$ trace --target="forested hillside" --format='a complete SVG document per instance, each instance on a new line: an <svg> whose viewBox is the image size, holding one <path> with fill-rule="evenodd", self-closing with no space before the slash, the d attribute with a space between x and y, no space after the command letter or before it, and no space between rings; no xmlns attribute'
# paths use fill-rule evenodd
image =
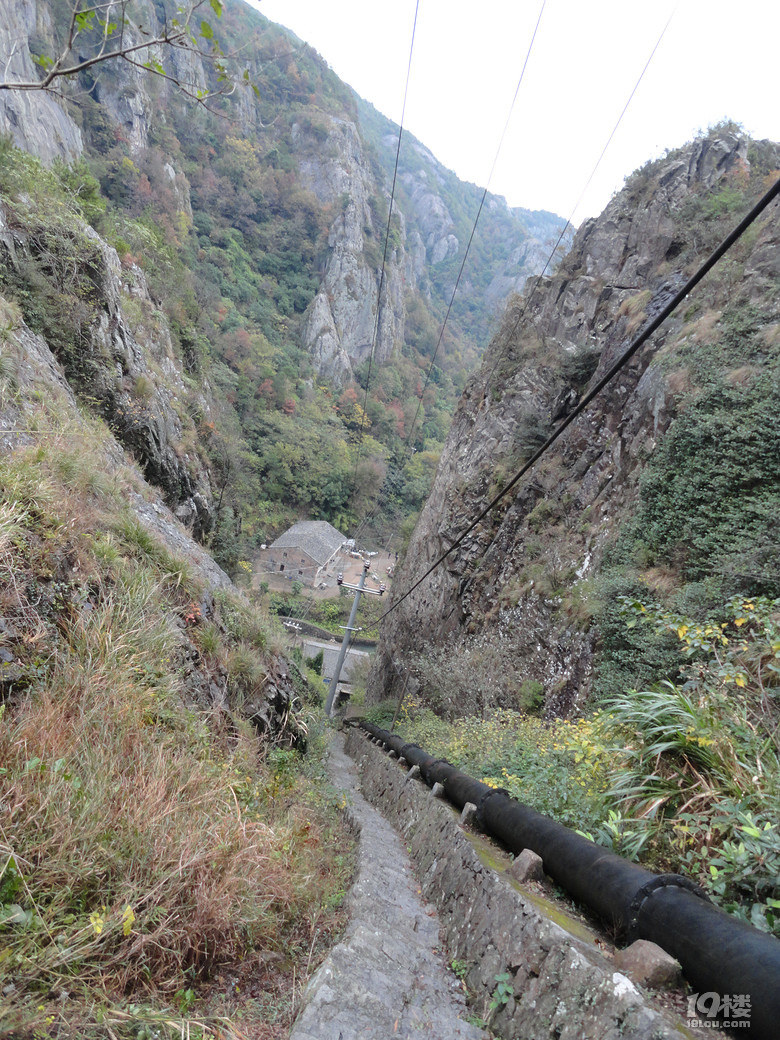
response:
<svg viewBox="0 0 780 1040"><path fill-rule="evenodd" d="M224 52L240 51L251 87L199 106L159 78L119 61L93 66L63 85L67 112L76 127L62 145L50 185L53 205L70 206L76 224L52 232L41 250L19 204L25 178L12 172L27 163L27 178L39 178L25 159L5 150L7 200L31 246L22 267L6 264L4 284L33 328L58 342L59 315L78 303L89 325L98 311L81 284L91 276L85 267L70 284L60 284L51 257L65 258L82 221L116 249L126 284L140 272L148 285L155 318L126 311L129 324L163 324L187 388L179 399L191 435L185 451L197 457L215 510L196 527L229 570L297 518L327 519L346 531L372 509L389 469L400 516L420 508L463 381L484 348L490 326L508 292L543 265L563 222L551 215L514 212L491 196L476 235L462 288L443 336L440 329L482 193L461 183L410 137L406 143L392 222L388 225L389 188L399 129L354 96L310 47L235 1L214 22ZM29 3L27 22L18 21L34 56L59 53L69 8ZM19 118L12 95L4 94L4 123L26 149L48 158L53 142ZM217 86L215 68L192 52L162 56L203 91ZM98 46L100 33L96 25L77 38L82 56ZM158 26L165 7L140 4L136 16ZM87 374L73 372L84 400L96 395ZM81 344L75 342L58 350L67 368ZM135 394L134 406L142 408L152 383ZM49 299L48 311L32 300L41 293ZM405 466L405 447L421 454Z"/></svg>

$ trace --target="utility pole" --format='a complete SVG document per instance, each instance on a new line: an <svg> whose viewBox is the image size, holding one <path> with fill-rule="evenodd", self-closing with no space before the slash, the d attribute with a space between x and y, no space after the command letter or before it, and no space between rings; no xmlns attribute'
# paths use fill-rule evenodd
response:
<svg viewBox="0 0 780 1040"><path fill-rule="evenodd" d="M355 631L354 624L361 594L364 592L376 595L382 595L385 590L385 584L381 584L379 589L368 589L364 587L366 575L370 567L370 560L364 560L363 566L358 585L349 584L343 581L343 575L338 573L337 582L340 587L351 589L355 591L355 595L347 627L346 627L338 659L330 684L325 707L326 717L332 717L334 712L336 693L342 667L352 632Z"/></svg>

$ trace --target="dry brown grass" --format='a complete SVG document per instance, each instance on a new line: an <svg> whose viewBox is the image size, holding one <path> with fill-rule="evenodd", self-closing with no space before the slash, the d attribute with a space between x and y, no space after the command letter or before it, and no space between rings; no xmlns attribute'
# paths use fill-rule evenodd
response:
<svg viewBox="0 0 780 1040"><path fill-rule="evenodd" d="M133 616L140 608L110 602L80 625L75 647L61 647L47 666L45 681L13 708L0 734L0 759L5 765L3 839L23 875L27 908L34 913L38 932L32 968L28 933L19 936L17 970L53 973L79 965L80 977L96 982L109 969L119 989L141 986L170 991L179 988L183 971L206 972L216 961L233 958L261 931L267 944L278 942L295 891L282 852L287 837L241 810L237 788L265 782L262 774L236 776L230 760L215 761L208 753L210 733L198 719L180 721L165 663L173 652L173 632L151 609L143 621ZM131 930L123 935L128 906L134 916ZM144 590L141 608L152 607Z"/></svg>
<svg viewBox="0 0 780 1040"><path fill-rule="evenodd" d="M657 595L668 595L678 590L680 586L681 582L679 574L672 567L657 566L642 571L642 581Z"/></svg>
<svg viewBox="0 0 780 1040"><path fill-rule="evenodd" d="M728 383L733 386L741 385L746 386L750 384L761 371L759 367L754 365L747 364L731 370L726 374L725 378Z"/></svg>
<svg viewBox="0 0 780 1040"><path fill-rule="evenodd" d="M647 315L646 308L653 294L648 290L644 290L628 298L621 303L617 313L628 318L627 329L627 335L632 336L645 322Z"/></svg>
<svg viewBox="0 0 780 1040"><path fill-rule="evenodd" d="M5 619L16 678L3 685L6 700L0 711L0 988L7 996L0 1011L0 1035L137 1037L139 1021L150 1020L161 1036L173 1035L176 1013L193 1015L200 985L243 959L256 964L283 958L293 973L277 973L289 990L316 961L315 951L337 922L337 894L345 883L344 835L336 830L333 806L296 778L298 756L289 751L281 775L256 732L225 709L200 714L184 708L178 668L188 606L198 595L187 568L154 543L125 513L110 489L91 479L88 454L76 465L43 448L0 461L0 615ZM234 604L220 650L246 682L259 680L267 666L263 627ZM207 1027L193 1025L193 1035L241 1036L210 997Z"/></svg>
<svg viewBox="0 0 780 1040"><path fill-rule="evenodd" d="M666 376L666 382L672 394L676 396L680 396L690 393L693 388L692 378L690 369L686 366L669 372Z"/></svg>
<svg viewBox="0 0 780 1040"><path fill-rule="evenodd" d="M699 342L710 342L714 336L716 327L722 316L722 312L715 310L704 312L693 324L692 333L694 339Z"/></svg>

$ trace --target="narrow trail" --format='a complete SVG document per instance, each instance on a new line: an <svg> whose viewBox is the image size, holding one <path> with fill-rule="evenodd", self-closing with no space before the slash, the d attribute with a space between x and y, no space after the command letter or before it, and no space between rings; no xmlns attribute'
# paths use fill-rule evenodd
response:
<svg viewBox="0 0 780 1040"><path fill-rule="evenodd" d="M439 921L433 906L424 904L408 857L396 831L361 795L355 766L345 752L343 733L332 732L328 766L333 785L345 795L349 817L359 835L358 875L348 898L350 921L345 935L308 984L304 997L304 1007L292 1029L289 1040L483 1040L488 1034L463 1020L466 1010L460 985L440 955Z"/></svg>

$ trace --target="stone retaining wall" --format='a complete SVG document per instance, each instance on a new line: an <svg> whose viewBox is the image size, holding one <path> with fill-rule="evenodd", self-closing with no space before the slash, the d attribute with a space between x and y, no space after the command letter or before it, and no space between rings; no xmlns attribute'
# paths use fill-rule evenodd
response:
<svg viewBox="0 0 780 1040"><path fill-rule="evenodd" d="M358 765L363 794L400 831L417 869L424 897L438 907L448 958L466 966L464 980L477 1013L488 1006L497 988L496 976L507 973L512 992L490 1019L491 1030L507 1040L522 1038L568 1040L633 1038L637 1040L668 1040L693 1035L678 1021L651 1007L640 990L601 953L589 931L553 909L539 909L543 902L482 861L473 840L459 826L456 812L435 798L423 782L409 779L406 770L358 730L350 730L345 748ZM548 913L562 918L559 924Z"/></svg>

